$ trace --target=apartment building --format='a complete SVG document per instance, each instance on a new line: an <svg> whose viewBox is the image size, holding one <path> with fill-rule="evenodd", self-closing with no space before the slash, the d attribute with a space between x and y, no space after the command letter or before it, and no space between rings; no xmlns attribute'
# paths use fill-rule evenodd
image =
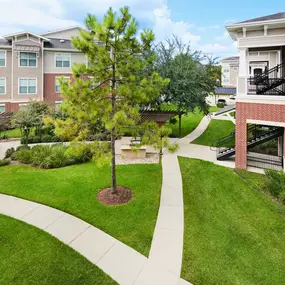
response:
<svg viewBox="0 0 285 285"><path fill-rule="evenodd" d="M236 115L235 148L221 148L218 153L217 157L221 160L231 156L235 156L235 164L237 168L245 168L252 166L252 158L251 151L253 147L271 140L278 138L278 156L255 156L253 159L261 161L265 164L272 163L284 168L284 157L285 153L284 149L285 107L285 12L275 14L244 21L226 27L232 39L237 42L237 46L239 50L239 72L237 82L237 91L235 111ZM256 136L252 136L252 129L256 126L260 126L259 131Z"/></svg>
<svg viewBox="0 0 285 285"><path fill-rule="evenodd" d="M229 57L224 59L220 61L220 64L222 68L222 86L225 88L231 88L236 87L238 74L239 72L239 57L237 56L232 56L234 57Z"/></svg>
<svg viewBox="0 0 285 285"><path fill-rule="evenodd" d="M61 104L62 100L58 82L58 78L63 76L70 81L72 80L72 67L73 63L87 63L86 56L72 47L71 40L73 36L79 35L79 26L66 29L49 32L40 35L29 32L23 32L4 36L0 41L0 112L11 112L16 111L24 105L28 103L30 99L42 101L45 100L51 105L56 105Z"/></svg>

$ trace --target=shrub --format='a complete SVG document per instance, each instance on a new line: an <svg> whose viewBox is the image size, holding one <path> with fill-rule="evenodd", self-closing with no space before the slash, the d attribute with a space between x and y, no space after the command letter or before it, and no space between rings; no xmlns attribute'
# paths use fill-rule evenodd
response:
<svg viewBox="0 0 285 285"><path fill-rule="evenodd" d="M283 192L280 192L279 197L279 198L284 204L285 200L285 191L281 191Z"/></svg>
<svg viewBox="0 0 285 285"><path fill-rule="evenodd" d="M10 164L10 160L6 159L2 159L1 161L0 159L0 167L3 166L9 165Z"/></svg>
<svg viewBox="0 0 285 285"><path fill-rule="evenodd" d="M81 163L89 161L92 159L92 155L90 146L88 144L78 143L73 143L66 149L65 154L70 161L72 161L72 163Z"/></svg>
<svg viewBox="0 0 285 285"><path fill-rule="evenodd" d="M32 154L32 163L36 165L41 165L41 164L47 156L48 157L51 153L51 148L49 146L37 145L38 146L34 146L31 150Z"/></svg>
<svg viewBox="0 0 285 285"><path fill-rule="evenodd" d="M7 149L5 153L5 158L10 158L11 157L14 152L15 154L15 148L13 147L8 149Z"/></svg>
<svg viewBox="0 0 285 285"><path fill-rule="evenodd" d="M6 134L4 134L0 136L0 140L9 139L9 136Z"/></svg>
<svg viewBox="0 0 285 285"><path fill-rule="evenodd" d="M274 197L279 198L280 194L283 192L285 192L285 174L282 172L280 172L272 170L267 170L266 173L266 185L268 190ZM282 196L284 195L283 193Z"/></svg>
<svg viewBox="0 0 285 285"><path fill-rule="evenodd" d="M21 146L19 146L16 148L16 152L21 150L24 149L30 149L30 147L25 145Z"/></svg>
<svg viewBox="0 0 285 285"><path fill-rule="evenodd" d="M27 149L24 149L20 150L16 152L12 155L13 160L16 160L26 164L31 164L32 162L32 155L31 150Z"/></svg>
<svg viewBox="0 0 285 285"><path fill-rule="evenodd" d="M52 142L52 136L50 135L43 135L42 138L41 142Z"/></svg>
<svg viewBox="0 0 285 285"><path fill-rule="evenodd" d="M225 106L225 104L223 103L218 103L217 106L219 108L224 108Z"/></svg>

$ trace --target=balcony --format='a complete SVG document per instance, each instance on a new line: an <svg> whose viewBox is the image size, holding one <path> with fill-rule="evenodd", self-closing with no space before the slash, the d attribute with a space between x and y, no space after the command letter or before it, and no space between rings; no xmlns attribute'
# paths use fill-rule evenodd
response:
<svg viewBox="0 0 285 285"><path fill-rule="evenodd" d="M244 79L246 78L242 78L243 80L240 84L248 82L247 83L246 90L248 95L262 95L281 96L285 96L285 63L282 63L269 70L267 70L261 74L253 77L247 78L247 80Z"/></svg>

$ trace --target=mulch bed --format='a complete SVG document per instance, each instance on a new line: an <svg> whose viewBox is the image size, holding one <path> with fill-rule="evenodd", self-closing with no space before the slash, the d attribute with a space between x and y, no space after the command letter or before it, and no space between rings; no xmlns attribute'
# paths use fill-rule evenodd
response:
<svg viewBox="0 0 285 285"><path fill-rule="evenodd" d="M131 190L125 187L119 186L117 186L117 192L114 194L111 193L111 188L106 188L100 191L97 195L98 200L103 204L106 205L116 205L127 204L133 198L133 194Z"/></svg>

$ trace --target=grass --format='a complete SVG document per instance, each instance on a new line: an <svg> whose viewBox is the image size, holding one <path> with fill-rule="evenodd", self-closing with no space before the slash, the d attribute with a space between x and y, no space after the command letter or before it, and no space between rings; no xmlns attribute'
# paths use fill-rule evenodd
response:
<svg viewBox="0 0 285 285"><path fill-rule="evenodd" d="M222 120L215 120L213 119L206 130L202 135L192 142L192 143L201 145L212 146L213 142L217 142L218 141L222 138L231 134L231 132L235 130L235 126L232 121ZM229 143L232 145L223 145L225 146L229 146L234 145L234 139L233 141Z"/></svg>
<svg viewBox="0 0 285 285"><path fill-rule="evenodd" d="M117 166L117 173L118 185L125 186L133 190L134 196L133 200L127 205L115 206L105 206L99 203L97 199L97 194L100 190L110 185L110 166L100 168L94 163L84 164L49 170L43 170L26 166L6 166L0 168L1 183L0 192L11 195L45 204L67 212L80 218L99 228L145 255L148 256L152 239L157 216L160 198L161 184L161 165L125 165Z"/></svg>
<svg viewBox="0 0 285 285"><path fill-rule="evenodd" d="M2 215L0 215L0 242L1 246L0 257L0 266L1 270L0 279L0 284L11 285L57 285L82 284L86 285L90 284L118 284L95 266L75 251L48 234L36 228L24 223Z"/></svg>
<svg viewBox="0 0 285 285"><path fill-rule="evenodd" d="M179 159L183 180L185 223L184 246L182 272L182 277L196 285L232 284L249 285L255 284L272 285L283 284L285 279L285 219L270 207L268 203L258 192L254 190L232 170L214 164L209 162L183 158ZM252 180L254 184L262 187L263 181L258 184L257 180L262 180L266 177L256 174L246 173L246 179Z"/></svg>
<svg viewBox="0 0 285 285"><path fill-rule="evenodd" d="M183 137L189 134L190 133L197 127L204 116L203 112L201 112L197 109L193 112L189 112L189 113L182 116L182 122L181 126L182 126L181 130L182 136ZM168 125L172 130L172 136L174 137L178 137L179 135L179 124L178 117L179 116L175 117L177 121L175 124L168 124ZM210 106L209 112L215 112L220 108L213 106L211 108Z"/></svg>
<svg viewBox="0 0 285 285"><path fill-rule="evenodd" d="M14 129L8 130L1 132L1 135L8 135L10 139L11 138L21 138L22 136L21 132L19 128Z"/></svg>

